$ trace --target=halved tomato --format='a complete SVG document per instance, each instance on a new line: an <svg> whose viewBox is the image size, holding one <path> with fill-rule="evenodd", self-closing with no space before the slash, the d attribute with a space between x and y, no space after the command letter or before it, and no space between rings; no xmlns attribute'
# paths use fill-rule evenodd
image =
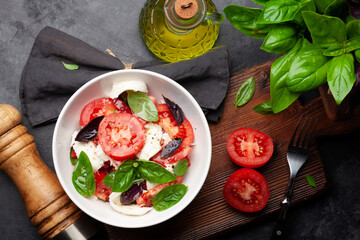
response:
<svg viewBox="0 0 360 240"><path fill-rule="evenodd" d="M152 157L151 160L165 166L165 164L170 164L175 163L187 157L192 150L192 148L188 147L183 147L179 149L178 149L174 154L167 158L162 159L160 156L161 155L161 151Z"/></svg>
<svg viewBox="0 0 360 240"><path fill-rule="evenodd" d="M192 142L194 138L194 134L193 129L189 121L185 118L183 123L179 126L168 108L166 104L159 104L156 106L158 110L159 118L158 124L162 127L165 132L169 134L169 135L172 139L177 138L179 138L184 139L183 143L182 143L180 148L184 148L189 146Z"/></svg>
<svg viewBox="0 0 360 240"><path fill-rule="evenodd" d="M79 122L80 126L84 126L86 125L92 120L97 117L102 116L106 116L115 112L119 112L130 113L130 110L128 106L122 101L116 98L117 99L107 98L100 98L95 100L94 100L89 103L83 108L80 116L80 120Z"/></svg>
<svg viewBox="0 0 360 240"><path fill-rule="evenodd" d="M133 157L140 151L144 144L145 140L145 130L143 126L138 119L134 116L130 114L126 113L114 113L104 117L99 126L98 133L99 143L106 154L115 160L121 161Z"/></svg>
<svg viewBox="0 0 360 240"><path fill-rule="evenodd" d="M241 128L236 130L231 133L227 140L227 151L232 161L237 164L243 167L256 168L264 165L271 157L273 153L273 143L271 138L262 132L257 130L246 128Z"/></svg>
<svg viewBox="0 0 360 240"><path fill-rule="evenodd" d="M264 208L268 202L269 196L269 190L267 182L265 178L260 173L253 169L246 168L242 168L234 172L229 178L226 182L223 189L223 195L226 201L233 207L239 210L246 212L255 212L260 210Z"/></svg>
<svg viewBox="0 0 360 240"><path fill-rule="evenodd" d="M170 182L164 183L157 185L141 195L138 199L136 199L137 204L142 207L148 207L152 206L152 200L155 195L160 191L169 185L178 184L182 182L183 176L177 176L177 180Z"/></svg>

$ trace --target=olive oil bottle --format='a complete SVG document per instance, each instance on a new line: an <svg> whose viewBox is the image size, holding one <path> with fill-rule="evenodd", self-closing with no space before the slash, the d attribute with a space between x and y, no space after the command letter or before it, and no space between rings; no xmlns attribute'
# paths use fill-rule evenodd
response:
<svg viewBox="0 0 360 240"><path fill-rule="evenodd" d="M214 5L211 0L147 0L140 14L139 22L140 32L145 43L151 52L164 61L173 62L190 59L198 56L206 52L213 47L219 33L219 25L224 19L223 15L217 13Z"/></svg>

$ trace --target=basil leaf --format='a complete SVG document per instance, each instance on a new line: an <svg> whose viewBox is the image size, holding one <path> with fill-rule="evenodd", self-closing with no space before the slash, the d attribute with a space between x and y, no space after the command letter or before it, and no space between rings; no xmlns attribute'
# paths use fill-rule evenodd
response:
<svg viewBox="0 0 360 240"><path fill-rule="evenodd" d="M348 40L343 43L336 43L334 44L324 51L323 55L326 56L339 56L343 54L351 52L360 48L360 38L353 38Z"/></svg>
<svg viewBox="0 0 360 240"><path fill-rule="evenodd" d="M279 23L293 20L295 16L300 9L305 3L309 2L309 0L304 0L300 2L299 2L295 0L271 0L265 5L263 10L261 13L257 22L259 24L266 24Z"/></svg>
<svg viewBox="0 0 360 240"><path fill-rule="evenodd" d="M358 61L360 64L360 49L359 49L354 52L357 62Z"/></svg>
<svg viewBox="0 0 360 240"><path fill-rule="evenodd" d="M270 53L275 53L279 54L284 53L291 49L296 43L298 39L297 32L294 26L290 24L285 24L287 25L278 25L274 26L270 33L267 35L261 47L261 49Z"/></svg>
<svg viewBox="0 0 360 240"><path fill-rule="evenodd" d="M71 164L75 165L77 163L78 159L77 158L73 158L72 155L73 147L71 147L70 150L70 158Z"/></svg>
<svg viewBox="0 0 360 240"><path fill-rule="evenodd" d="M272 83L271 94L271 103L274 114L282 111L292 104L301 94L301 92L292 92L287 88L286 83L288 77L288 73L287 72L284 76L279 79L273 84Z"/></svg>
<svg viewBox="0 0 360 240"><path fill-rule="evenodd" d="M293 93L288 90L286 84L286 79L292 63L300 49L310 44L307 40L303 39L299 39L295 46L287 53L278 59L272 64L270 78L271 105L274 113L280 112L289 106L293 102L302 94L299 93Z"/></svg>
<svg viewBox="0 0 360 240"><path fill-rule="evenodd" d="M314 0L316 7L318 11L318 12L323 13L324 13L326 9L330 4L334 2L334 0Z"/></svg>
<svg viewBox="0 0 360 240"><path fill-rule="evenodd" d="M274 113L272 109L271 101L267 101L269 102L265 102L261 103L252 109L256 112L264 115L270 114L273 114Z"/></svg>
<svg viewBox="0 0 360 240"><path fill-rule="evenodd" d="M356 80L356 76L354 72L354 60L353 55L348 53L340 56L334 57L331 61L327 77L328 84L332 94L337 104L340 104L350 91L352 88Z"/></svg>
<svg viewBox="0 0 360 240"><path fill-rule="evenodd" d="M183 159L179 161L178 161L174 168L174 174L177 176L182 176L187 171L188 167L188 161L187 159Z"/></svg>
<svg viewBox="0 0 360 240"><path fill-rule="evenodd" d="M346 0L333 0L333 1L326 9L324 13L325 15L337 17L342 18L347 17L345 16L349 15L349 7Z"/></svg>
<svg viewBox="0 0 360 240"><path fill-rule="evenodd" d="M235 108L242 106L249 102L253 96L255 91L255 81L254 77L251 77L242 84L239 89L236 96L235 103L234 101Z"/></svg>
<svg viewBox="0 0 360 240"><path fill-rule="evenodd" d="M69 64L65 63L62 61L63 66L68 70L75 70L79 69L79 66L75 64Z"/></svg>
<svg viewBox="0 0 360 240"><path fill-rule="evenodd" d="M127 99L129 106L133 112L137 114L139 117L147 121L155 122L159 120L158 113L157 109L153 102L150 99L147 94L143 92L139 92L129 91L128 94Z"/></svg>
<svg viewBox="0 0 360 240"><path fill-rule="evenodd" d="M111 188L112 188L114 182L115 174L117 172L113 171L115 172L112 172L105 176L102 181L105 185Z"/></svg>
<svg viewBox="0 0 360 240"><path fill-rule="evenodd" d="M350 21L346 26L346 30L348 38L353 38L360 37L360 20L356 20L354 21Z"/></svg>
<svg viewBox="0 0 360 240"><path fill-rule="evenodd" d="M166 145L162 151L160 157L163 159L169 157L175 153L178 150L182 143L184 139L179 138L175 138Z"/></svg>
<svg viewBox="0 0 360 240"><path fill-rule="evenodd" d="M135 172L136 161L132 160L127 160L122 163L121 164L115 173L115 174L112 187L112 191L115 192L124 192L128 190L132 185L135 179L136 171Z"/></svg>
<svg viewBox="0 0 360 240"><path fill-rule="evenodd" d="M168 186L167 187L163 189L157 194L155 196L152 200L152 203L156 211L162 211L167 209L173 206L179 202L184 196L186 194L187 190L188 187L182 184L176 184Z"/></svg>
<svg viewBox="0 0 360 240"><path fill-rule="evenodd" d="M291 92L304 92L315 88L327 82L326 81L328 66L329 58L323 55L321 48L314 44L312 44L299 51L291 66L288 77L286 81L286 85Z"/></svg>
<svg viewBox="0 0 360 240"><path fill-rule="evenodd" d="M254 2L260 5L265 6L266 4L267 3L271 0L251 0Z"/></svg>
<svg viewBox="0 0 360 240"><path fill-rule="evenodd" d="M309 11L316 12L316 8L315 4L313 0L310 0L310 1L304 4L297 13L292 21L298 25L304 28L306 28L305 22L303 17L302 14L303 11Z"/></svg>
<svg viewBox="0 0 360 240"><path fill-rule="evenodd" d="M182 109L175 103L164 96L163 97L163 98L168 108L172 114L176 121L178 125L181 125L184 121L184 114Z"/></svg>
<svg viewBox="0 0 360 240"><path fill-rule="evenodd" d="M309 185L313 187L316 187L316 184L314 178L310 175L306 175L306 180Z"/></svg>
<svg viewBox="0 0 360 240"><path fill-rule="evenodd" d="M176 176L164 168L164 167L157 163L149 161L143 160L136 160L139 164L138 169L141 174L143 178L151 183L159 183L157 184L164 183L174 181L177 179Z"/></svg>
<svg viewBox="0 0 360 240"><path fill-rule="evenodd" d="M75 188L78 193L85 197L89 197L93 195L95 191L96 184L95 183L95 178L90 160L85 152L81 151L81 152L78 158L78 161L75 166L72 175L72 182Z"/></svg>
<svg viewBox="0 0 360 240"><path fill-rule="evenodd" d="M75 139L76 141L83 142L87 142L93 139L97 136L98 132L99 125L102 120L105 117L103 116L99 116L101 117L97 117L92 120L84 127L79 131Z"/></svg>
<svg viewBox="0 0 360 240"><path fill-rule="evenodd" d="M319 45L323 48L328 48L335 43L338 42L340 43L345 41L347 38L345 24L341 19L334 17L327 16L323 15L313 12L308 11L304 11L303 14L304 19L312 38L313 42L314 43Z"/></svg>
<svg viewBox="0 0 360 240"><path fill-rule="evenodd" d="M272 28L272 25L266 24L257 24L258 17L260 16L262 10L255 8L250 8L239 6L234 5L230 5L224 8L224 12L226 17L234 27L243 33L250 37L261 39L265 38Z"/></svg>

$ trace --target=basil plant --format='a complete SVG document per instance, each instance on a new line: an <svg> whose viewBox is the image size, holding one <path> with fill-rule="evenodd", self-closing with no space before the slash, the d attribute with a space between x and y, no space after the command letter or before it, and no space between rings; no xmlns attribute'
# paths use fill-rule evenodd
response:
<svg viewBox="0 0 360 240"><path fill-rule="evenodd" d="M328 83L331 92L337 104L341 103L350 91L356 81L355 67L355 61L360 62L360 21L352 17L349 12L349 6L346 0L252 0L256 3L263 6L263 8L250 8L234 5L227 6L224 10L226 17L234 27L248 36L259 39L264 39L261 49L271 53L284 54L272 64L270 78L270 85L271 101L266 103L268 109L270 104L273 113L281 112L291 104L303 93L324 84Z"/></svg>

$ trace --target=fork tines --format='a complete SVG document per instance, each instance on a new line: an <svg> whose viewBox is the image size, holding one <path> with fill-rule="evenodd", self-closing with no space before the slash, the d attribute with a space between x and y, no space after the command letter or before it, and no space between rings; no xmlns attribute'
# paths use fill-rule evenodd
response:
<svg viewBox="0 0 360 240"><path fill-rule="evenodd" d="M306 116L304 121L302 121L303 117L301 117L298 122L290 141L289 146L294 146L301 147L307 150L310 146L311 142L317 123L318 119L316 118L306 118ZM301 125L301 127L300 131L298 134L298 130ZM295 142L296 136L297 138L296 144L294 144ZM300 123L303 122L303 124Z"/></svg>

